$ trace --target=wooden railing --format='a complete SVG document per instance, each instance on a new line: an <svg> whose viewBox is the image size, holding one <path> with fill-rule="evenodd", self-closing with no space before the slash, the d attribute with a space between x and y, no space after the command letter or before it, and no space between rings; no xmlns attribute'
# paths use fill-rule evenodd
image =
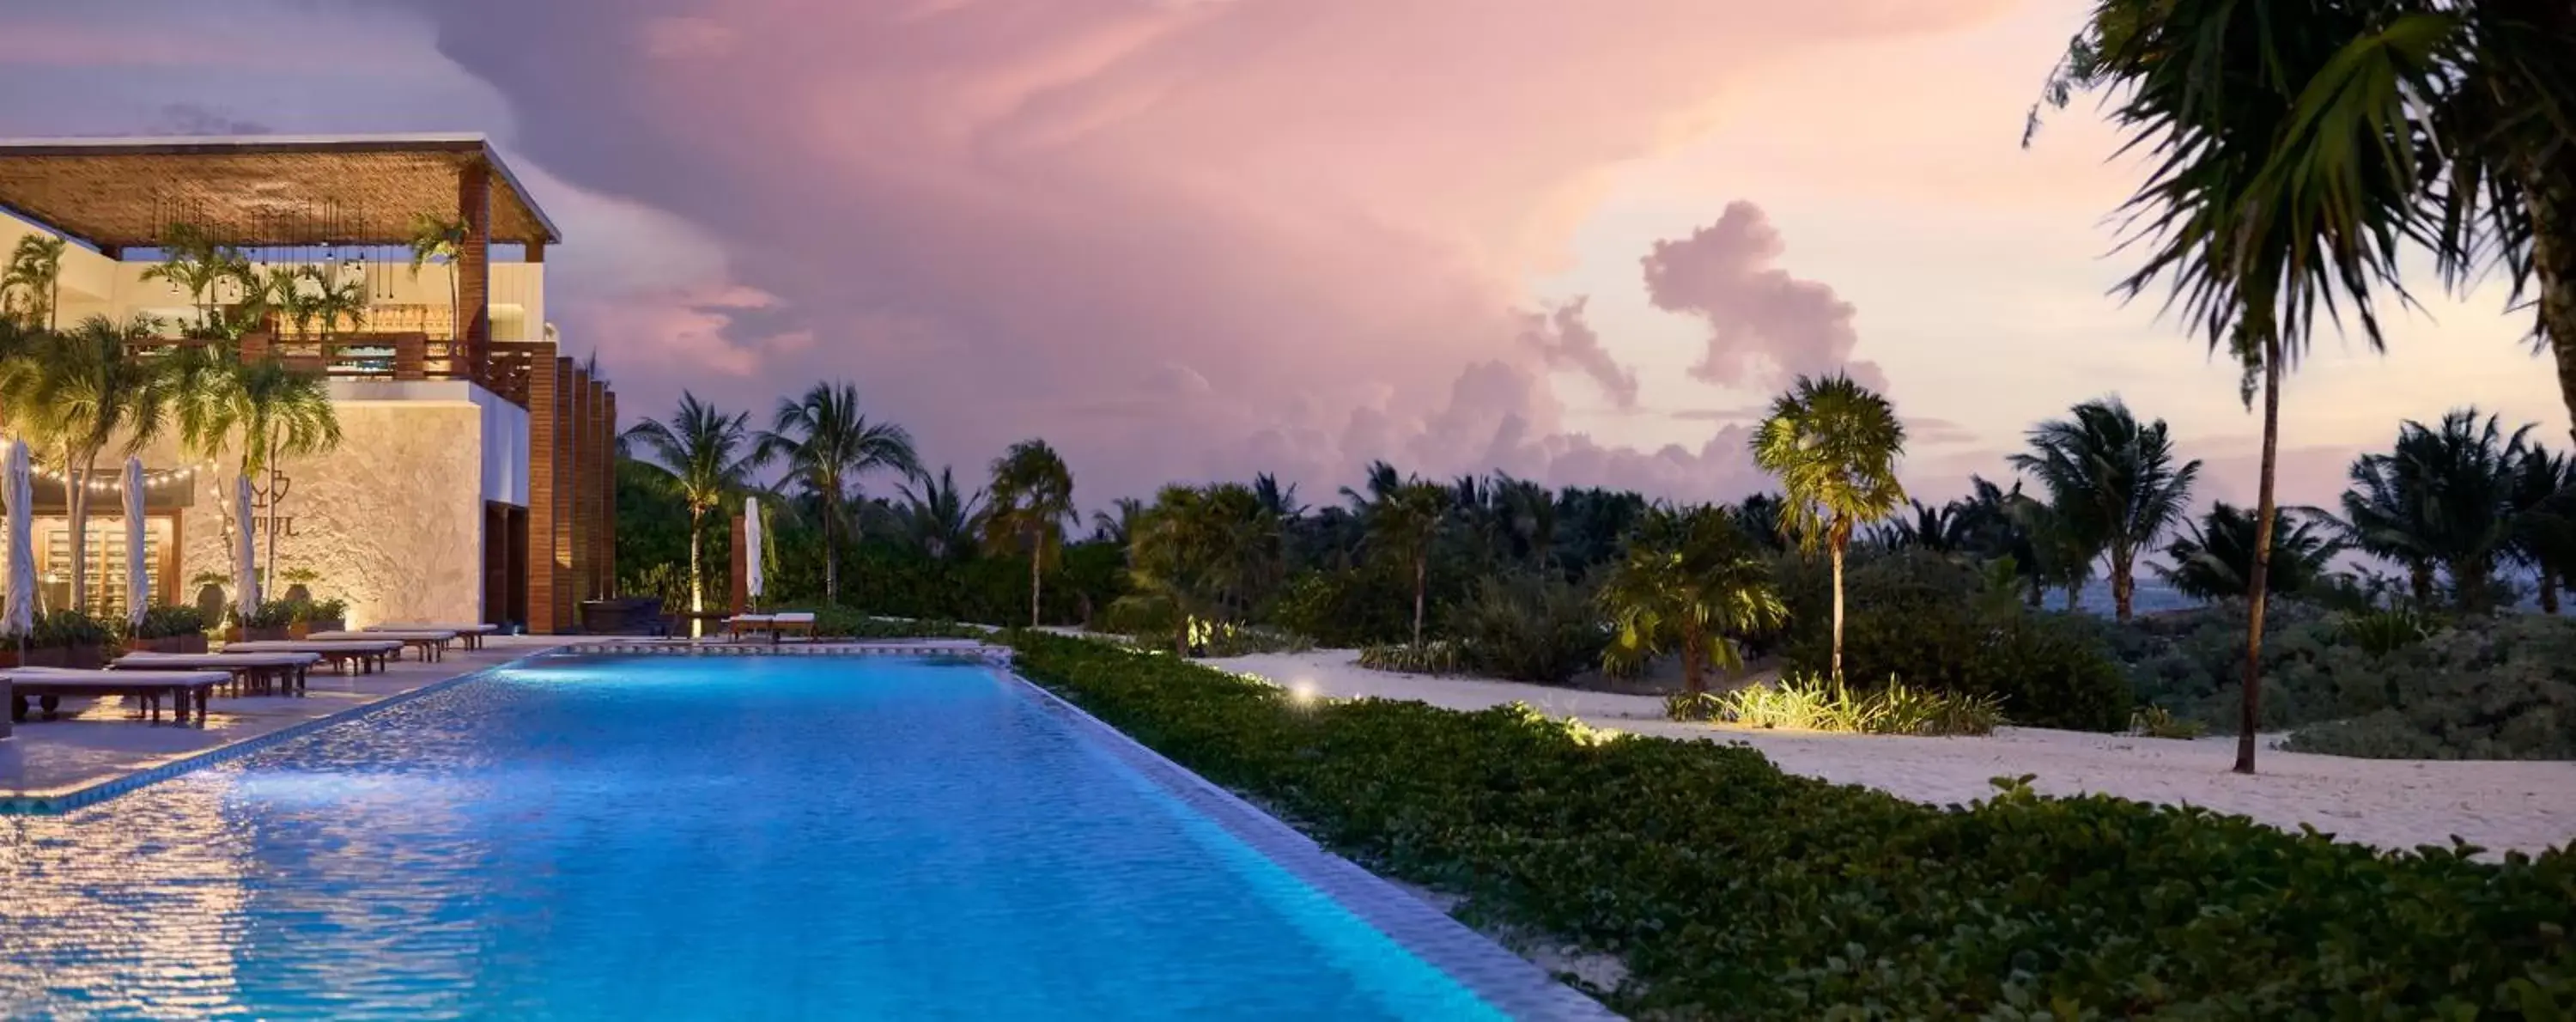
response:
<svg viewBox="0 0 2576 1022"><path fill-rule="evenodd" d="M278 358L289 366L322 374L332 379L406 381L463 380L479 383L498 395L523 406L528 402L528 378L538 362L553 359L553 345L546 342L491 342L477 359L466 344L417 332L368 332L317 336L278 336L262 333L245 334L237 343L243 359ZM194 339L153 339L128 343L128 353L139 358L158 357L170 351L210 343Z"/></svg>

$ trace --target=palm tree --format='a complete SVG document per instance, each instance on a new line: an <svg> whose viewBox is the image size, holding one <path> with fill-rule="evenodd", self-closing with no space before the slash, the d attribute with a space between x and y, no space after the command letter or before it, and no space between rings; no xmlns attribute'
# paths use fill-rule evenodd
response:
<svg viewBox="0 0 2576 1022"><path fill-rule="evenodd" d="M2040 603L2047 587L2038 551L2023 508L2037 504L2022 492L2022 483L2017 479L2009 491L1980 476L1971 476L1971 494L1949 505L1962 549L1985 561L2011 561L2017 578L2026 590L2026 602L2033 607Z"/></svg>
<svg viewBox="0 0 2576 1022"><path fill-rule="evenodd" d="M1557 516L1556 495L1537 483L1498 473L1494 489L1496 507L1506 532L1521 555L1532 561L1542 573L1549 568L1556 540Z"/></svg>
<svg viewBox="0 0 2576 1022"><path fill-rule="evenodd" d="M2439 42L2431 51L2439 66L2430 80L2362 78L2374 104L2405 109L2418 119L2410 128L2435 139L2446 162L2440 188L2428 189L2428 202L2443 222L2437 247L2448 284L2463 293L2486 281L2488 269L2502 268L2513 289L2507 301L2520 306L2525 292L2534 290L2535 340L2552 353L2563 402L2576 430L2576 70L2566 56L2576 39L2576 9L2562 3L2498 0L2460 3L2416 0L2394 7L2409 24L2438 26Z"/></svg>
<svg viewBox="0 0 2576 1022"><path fill-rule="evenodd" d="M1605 578L1597 598L1617 631L1613 642L1603 653L1604 667L1640 662L1676 649L1681 657L1686 692L1706 692L1705 670L1712 666L1731 671L1742 668L1742 660L1733 637L1779 626L1787 612L1773 589L1760 546L1736 526L1728 510L1703 506L1680 511L1659 506L1647 513L1625 556Z"/></svg>
<svg viewBox="0 0 2576 1022"><path fill-rule="evenodd" d="M2219 501L2195 524L2186 523L2186 533L2170 541L2164 549L2173 564L2152 566L2159 577L2179 593L2206 602L2242 598L2249 591L2258 529L2253 513ZM2272 591L2289 596L2310 591L2328 576L2332 559L2348 548L2345 540L2332 532L2333 518L2316 507L2283 507L2283 521L2273 530L2268 585Z"/></svg>
<svg viewBox="0 0 2576 1022"><path fill-rule="evenodd" d="M987 545L998 550L1016 543L1026 550L1030 559L1030 623L1033 628L1040 625L1042 570L1061 545L1063 525L1076 517L1072 494L1073 480L1063 460L1044 440L1034 438L1016 443L992 463L988 510L984 520Z"/></svg>
<svg viewBox="0 0 2576 1022"><path fill-rule="evenodd" d="M692 612L704 612L702 540L704 517L732 494L751 488L750 475L756 464L746 452L752 443L747 412L728 414L684 391L680 404L668 420L641 420L621 434L624 443L641 445L675 477L689 512L689 581Z"/></svg>
<svg viewBox="0 0 2576 1022"><path fill-rule="evenodd" d="M30 328L55 329L58 309L61 259L66 247L65 239L39 234L29 234L19 240L5 269L0 271L0 314L14 308L7 296L13 291L22 295L14 307L23 310L23 322Z"/></svg>
<svg viewBox="0 0 2576 1022"><path fill-rule="evenodd" d="M447 263L451 297L450 313L451 341L461 341L466 333L461 310L461 282L455 268L467 236L467 225L457 216L421 212L413 218L409 243L411 277L416 280L423 268L433 261Z"/></svg>
<svg viewBox="0 0 2576 1022"><path fill-rule="evenodd" d="M1801 376L1790 393L1779 396L1749 442L1757 465L1780 479L1787 497L1780 516L1781 531L1811 552L1820 547L1830 554L1833 581L1832 676L1841 681L1844 608L1843 581L1845 555L1857 528L1893 514L1907 499L1893 467L1903 453L1905 429L1887 400L1839 373L1819 379Z"/></svg>
<svg viewBox="0 0 2576 1022"><path fill-rule="evenodd" d="M894 508L894 517L904 536L914 547L932 559L943 561L958 557L972 549L973 534L982 512L984 492L962 493L949 468L944 467L935 479L922 472L897 490L903 502Z"/></svg>
<svg viewBox="0 0 2576 1022"><path fill-rule="evenodd" d="M2043 422L2028 435L2032 453L2012 455L2010 463L2038 479L2074 540L2091 556L2107 556L2117 620L2131 620L2137 557L2183 519L2200 464L2196 459L2176 467L2167 425L2161 418L2143 427L2117 397L2077 404L2068 419Z"/></svg>
<svg viewBox="0 0 2576 1022"><path fill-rule="evenodd" d="M142 270L138 279L163 281L186 292L199 314L194 335L202 337L218 336L222 333L211 297L218 286L227 280L241 280L250 276L228 251L216 245L202 229L182 222L167 227L161 243L165 259Z"/></svg>
<svg viewBox="0 0 2576 1022"><path fill-rule="evenodd" d="M2513 556L2535 572L2537 601L2543 613L2556 614L2560 612L2560 587L2576 569L2576 464L2533 443L2525 449L2514 473L2512 504L2514 515Z"/></svg>
<svg viewBox="0 0 2576 1022"><path fill-rule="evenodd" d="M300 341L309 338L316 318L323 312L320 292L304 287L309 275L303 268L281 265L269 267L259 279L259 288L269 306L281 321L292 327L296 339Z"/></svg>
<svg viewBox="0 0 2576 1022"><path fill-rule="evenodd" d="M1187 656L1191 621L1228 619L1250 610L1256 594L1273 573L1281 520L1255 489L1233 482L1202 487L1167 486L1139 519L1128 578L1136 591L1169 604L1180 620L1175 650Z"/></svg>
<svg viewBox="0 0 2576 1022"><path fill-rule="evenodd" d="M2506 435L2494 415L2481 420L2473 408L2448 412L2437 430L2411 420L2404 422L2392 451L2358 456L2348 472L2353 487L2343 495L2344 523L2359 549L2407 568L2416 600L2431 601L2436 568L2448 579L2454 600L2464 609L2484 610L2498 603L2497 567L2510 555L2517 529L2517 478L2531 424Z"/></svg>
<svg viewBox="0 0 2576 1022"><path fill-rule="evenodd" d="M347 275L347 265L335 263L325 267L318 266L307 269L306 276L316 284L313 308L321 336L326 340L340 332L341 324L345 321L351 330L363 329L370 303L363 278Z"/></svg>
<svg viewBox="0 0 2576 1022"><path fill-rule="evenodd" d="M288 493L282 466L286 459L325 453L337 447L343 436L323 373L295 368L274 356L249 362L214 363L213 378L194 378L201 369L190 361L177 361L163 369L186 443L201 450L219 451L236 442L241 450L240 476L265 482L254 487L264 497L268 509L263 588L274 588L281 522L279 507Z"/></svg>
<svg viewBox="0 0 2576 1022"><path fill-rule="evenodd" d="M99 457L112 441L122 438L121 452L133 455L149 445L164 424L169 395L157 365L127 357L127 344L153 336L158 327L146 316L121 326L102 316L92 316L69 333L45 335L8 396L33 435L59 452L67 510L70 590L76 606L88 603L86 529L89 484Z"/></svg>
<svg viewBox="0 0 2576 1022"><path fill-rule="evenodd" d="M854 385L817 383L799 399L780 402L770 429L757 436L754 455L756 463L783 457L790 475L802 481L821 500L827 602L838 604L837 567L843 501L861 478L873 471L890 470L910 478L922 472L909 432L895 423L869 420L861 411Z"/></svg>
<svg viewBox="0 0 2576 1022"><path fill-rule="evenodd" d="M2120 97L2109 116L2129 134L2128 146L2156 154L2150 177L2127 202L2131 242L2144 242L2145 262L2119 288L2132 298L2165 279L2175 303L2212 349L2223 348L2246 370L2239 394L2250 405L2258 387L2263 399L2255 565L2251 576L2237 771L2254 772L2260 716L2260 654L2276 496L2280 378L2307 349L2321 304L2331 318L2350 307L2373 351L2385 347L2375 311L2375 286L2405 294L2397 276L2397 253L2414 224L2411 207L2422 172L2407 120L2406 95L2440 94L2431 52L2440 33L2418 19L2374 20L2382 9L2330 0L2293 0L2252 4L2224 0L2100 0L2043 93L2041 105L2063 107L2078 89L2111 88Z"/></svg>
<svg viewBox="0 0 2576 1022"><path fill-rule="evenodd" d="M1426 606L1428 566L1433 544L1452 507L1451 489L1416 478L1385 491L1366 509L1364 522L1369 542L1384 556L1399 558L1411 575L1414 590L1412 644L1421 645Z"/></svg>
<svg viewBox="0 0 2576 1022"><path fill-rule="evenodd" d="M1937 553L1957 553L1967 547L1969 518L1964 501L1953 501L1942 507L1927 506L1918 500L1908 500L1914 516L1910 519L1900 517L1879 531L1878 538L1884 546L1918 548Z"/></svg>
<svg viewBox="0 0 2576 1022"><path fill-rule="evenodd" d="M1122 497L1115 500L1110 511L1095 511L1092 518L1094 539L1124 547L1131 545L1149 505L1135 497Z"/></svg>

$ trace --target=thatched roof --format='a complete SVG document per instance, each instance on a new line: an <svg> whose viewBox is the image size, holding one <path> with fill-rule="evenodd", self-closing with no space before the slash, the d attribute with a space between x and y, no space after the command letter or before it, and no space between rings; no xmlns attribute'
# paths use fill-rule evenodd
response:
<svg viewBox="0 0 2576 1022"><path fill-rule="evenodd" d="M417 214L453 215L458 208L460 173L478 163L490 168L490 237L494 242L523 243L559 241L556 230L481 135L418 136L83 139L0 141L0 208L100 247L153 247L173 222L198 226L219 242L241 246L326 244L397 245L407 242Z"/></svg>

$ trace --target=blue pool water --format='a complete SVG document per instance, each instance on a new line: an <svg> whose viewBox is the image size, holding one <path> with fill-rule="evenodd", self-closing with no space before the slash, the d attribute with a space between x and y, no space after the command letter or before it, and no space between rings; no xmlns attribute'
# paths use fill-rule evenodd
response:
<svg viewBox="0 0 2576 1022"><path fill-rule="evenodd" d="M7 1018L1002 1019L1467 1019L1500 1017L1483 1002L1072 729L1014 683L979 666L878 658L636 658L551 661L464 684L60 817L0 817L0 1010Z"/></svg>

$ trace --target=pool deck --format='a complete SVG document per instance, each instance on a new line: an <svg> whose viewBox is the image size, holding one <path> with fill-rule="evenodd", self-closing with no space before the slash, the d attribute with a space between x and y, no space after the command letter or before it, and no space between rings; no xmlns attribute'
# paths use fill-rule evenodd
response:
<svg viewBox="0 0 2576 1022"><path fill-rule="evenodd" d="M215 697L204 729L126 719L122 699L66 700L57 720L32 719L15 727L14 737L0 741L0 811L48 811L62 804L79 804L97 789L124 787L130 779L314 722L353 713L406 694L577 640L571 636L492 636L475 652L451 647L440 660L426 663L407 657L374 674L338 674L325 669L312 673L305 697Z"/></svg>

